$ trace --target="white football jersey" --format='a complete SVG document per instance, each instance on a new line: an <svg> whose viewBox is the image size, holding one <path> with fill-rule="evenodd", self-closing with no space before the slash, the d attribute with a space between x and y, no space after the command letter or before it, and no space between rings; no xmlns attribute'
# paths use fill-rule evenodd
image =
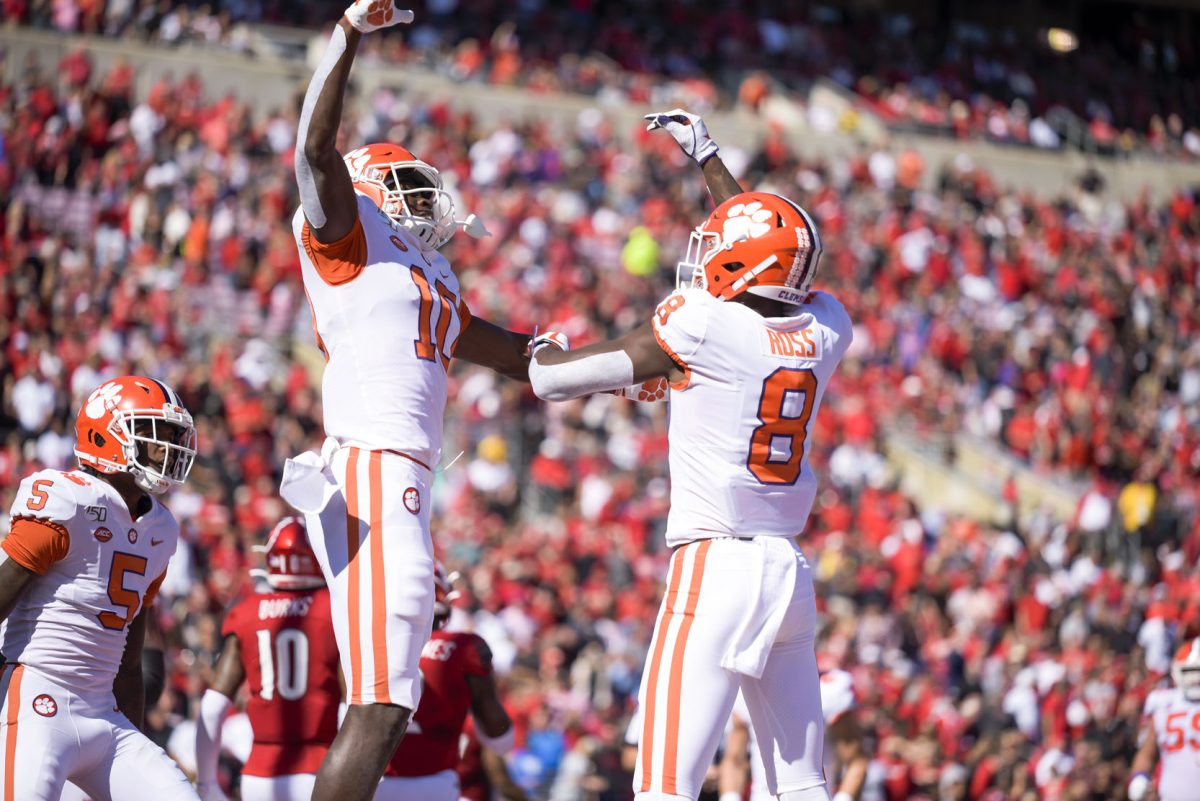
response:
<svg viewBox="0 0 1200 801"><path fill-rule="evenodd" d="M685 369L685 378L672 384L669 428L671 491L667 536L669 546L708 536L797 536L803 529L816 494L817 482L806 457L806 442L830 378L852 340L852 327L844 307L828 293L814 291L793 317L765 318L742 304L718 300L703 289L687 288L672 293L658 307L652 323L661 346Z"/></svg>
<svg viewBox="0 0 1200 801"><path fill-rule="evenodd" d="M460 333L471 317L461 297L458 280L446 259L435 251L421 251L415 238L404 229L396 227L368 197L357 195L360 229L357 225L342 242L323 245L312 238L302 211L295 212L293 229L300 256L304 286L309 299L318 341L327 358L322 387L324 423L326 434L340 442L369 449L396 450L432 466L439 459L447 390L447 368ZM352 263L344 258L352 251Z"/></svg>
<svg viewBox="0 0 1200 801"><path fill-rule="evenodd" d="M1192 801L1197 798L1200 786L1200 702L1188 701L1178 688L1161 688L1151 692L1145 703L1144 715L1151 719L1158 747L1161 769L1158 782L1159 801Z"/></svg>
<svg viewBox="0 0 1200 801"><path fill-rule="evenodd" d="M42 470L22 481L11 509L13 529L4 542L5 556L43 573L30 581L9 617L0 626L0 650L8 662L18 662L83 695L94 693L110 694L125 647L128 626L156 590L178 543L179 527L170 511L151 495L151 510L134 521L121 496L106 482L81 471ZM22 517L50 526L36 531L58 531L55 548L42 547L18 533Z"/></svg>

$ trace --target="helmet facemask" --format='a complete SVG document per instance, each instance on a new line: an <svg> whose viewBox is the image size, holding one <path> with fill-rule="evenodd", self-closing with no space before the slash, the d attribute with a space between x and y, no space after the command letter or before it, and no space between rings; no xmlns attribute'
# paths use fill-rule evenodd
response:
<svg viewBox="0 0 1200 801"><path fill-rule="evenodd" d="M1178 665L1173 667L1173 678L1185 699L1192 702L1200 702L1200 665L1192 665L1184 666Z"/></svg>
<svg viewBox="0 0 1200 801"><path fill-rule="evenodd" d="M703 225L691 232L684 259L677 263L677 289L692 287L703 289L709 288L705 268L721 250L729 250L738 240L724 243L719 233L706 230Z"/></svg>
<svg viewBox="0 0 1200 801"><path fill-rule="evenodd" d="M122 468L131 475L138 486L147 492L161 494L173 486L181 485L189 475L196 455L196 434L190 414L180 409L165 406L163 410L114 411L110 431L121 443L127 464Z"/></svg>
<svg viewBox="0 0 1200 801"><path fill-rule="evenodd" d="M377 181L383 192L381 210L392 222L413 234L424 249L437 249L450 240L459 227L454 218L455 209L452 196L443 188L439 172L429 165L419 161L408 161L367 168L365 177Z"/></svg>

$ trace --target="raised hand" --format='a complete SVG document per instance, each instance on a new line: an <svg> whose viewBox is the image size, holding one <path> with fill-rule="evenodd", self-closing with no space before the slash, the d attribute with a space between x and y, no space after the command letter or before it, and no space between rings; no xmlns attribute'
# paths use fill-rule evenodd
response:
<svg viewBox="0 0 1200 801"><path fill-rule="evenodd" d="M356 0L345 12L345 18L353 28L361 33L367 33L398 24L410 24L414 19L414 13L410 10L396 8L394 0Z"/></svg>
<svg viewBox="0 0 1200 801"><path fill-rule="evenodd" d="M673 110L645 115L644 119L648 121L647 130L664 129L672 135L682 150L700 165L720 149L708 132L703 118L679 108Z"/></svg>

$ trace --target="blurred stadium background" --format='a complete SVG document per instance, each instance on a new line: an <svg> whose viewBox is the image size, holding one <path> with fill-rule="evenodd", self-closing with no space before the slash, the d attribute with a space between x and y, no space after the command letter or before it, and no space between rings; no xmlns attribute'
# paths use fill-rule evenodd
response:
<svg viewBox="0 0 1200 801"><path fill-rule="evenodd" d="M424 0L413 27L364 41L346 144L397 139L438 167L496 235L455 239L449 251L473 308L516 329L553 324L581 343L632 328L670 287L688 232L709 210L701 177L668 137L644 134L641 113L680 105L704 114L728 164L745 184L789 194L815 213L827 244L819 283L843 299L857 324L855 343L820 416L813 459L825 485L805 534L805 550L818 567L822 663L852 672L884 799L1122 799L1144 698L1164 674L1175 642L1200 633L1200 10L1198 2L776 2ZM202 453L189 486L170 501L186 532L157 606L171 676L150 720L154 737L188 763L188 728L220 647L222 609L249 587L250 550L285 510L275 493L283 457L320 443L319 369L288 220L298 201L290 168L300 93L337 8L314 0L2 0L0 144L0 501L6 509L23 474L73 462L71 421L83 394L109 375L138 372L164 377L197 415ZM619 756L665 571L666 410L606 397L547 407L525 389L461 365L452 374L447 466L436 484L435 538L446 562L468 578L456 621L490 641L519 737L509 768L537 797L565 801L630 797Z"/></svg>

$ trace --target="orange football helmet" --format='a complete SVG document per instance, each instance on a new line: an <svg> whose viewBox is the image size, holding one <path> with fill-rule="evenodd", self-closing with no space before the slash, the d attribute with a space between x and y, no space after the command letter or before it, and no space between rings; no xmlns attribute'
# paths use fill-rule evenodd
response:
<svg viewBox="0 0 1200 801"><path fill-rule="evenodd" d="M1172 661L1171 668L1172 679L1187 700L1195 702L1200 701L1200 637L1195 637L1185 642L1178 650Z"/></svg>
<svg viewBox="0 0 1200 801"><path fill-rule="evenodd" d="M370 198L395 225L411 232L426 249L438 249L448 241L460 227L454 217L455 208L451 195L444 189L439 171L399 145L383 143L368 144L350 152L344 158L355 189ZM417 185L403 189L404 183Z"/></svg>
<svg viewBox="0 0 1200 801"><path fill-rule="evenodd" d="M685 258L678 265L677 282L679 287L692 286L703 288L718 298L728 300L746 292L791 304L800 304L805 300L818 266L822 245L816 224L805 210L788 198L765 192L747 192L728 199L714 210L705 223L692 232Z"/></svg>
<svg viewBox="0 0 1200 801"><path fill-rule="evenodd" d="M444 567L440 561L435 561L434 583L435 587L434 621L433 625L434 629L441 629L448 620L451 613L451 603L459 597L460 593L452 587L461 575L457 572L447 573Z"/></svg>
<svg viewBox="0 0 1200 801"><path fill-rule="evenodd" d="M264 577L273 590L298 590L313 589L325 586L326 582L308 537L306 528L300 519L290 516L282 519L271 532L265 546L254 546L253 550L265 554L266 570L251 570L251 575Z"/></svg>
<svg viewBox="0 0 1200 801"><path fill-rule="evenodd" d="M140 376L124 376L107 381L89 395L77 414L75 453L80 463L102 473L128 472L142 489L157 494L185 481L192 467L196 453L196 433L192 418L175 392L162 382ZM160 446L164 449L161 461L156 464L150 457L149 446Z"/></svg>

